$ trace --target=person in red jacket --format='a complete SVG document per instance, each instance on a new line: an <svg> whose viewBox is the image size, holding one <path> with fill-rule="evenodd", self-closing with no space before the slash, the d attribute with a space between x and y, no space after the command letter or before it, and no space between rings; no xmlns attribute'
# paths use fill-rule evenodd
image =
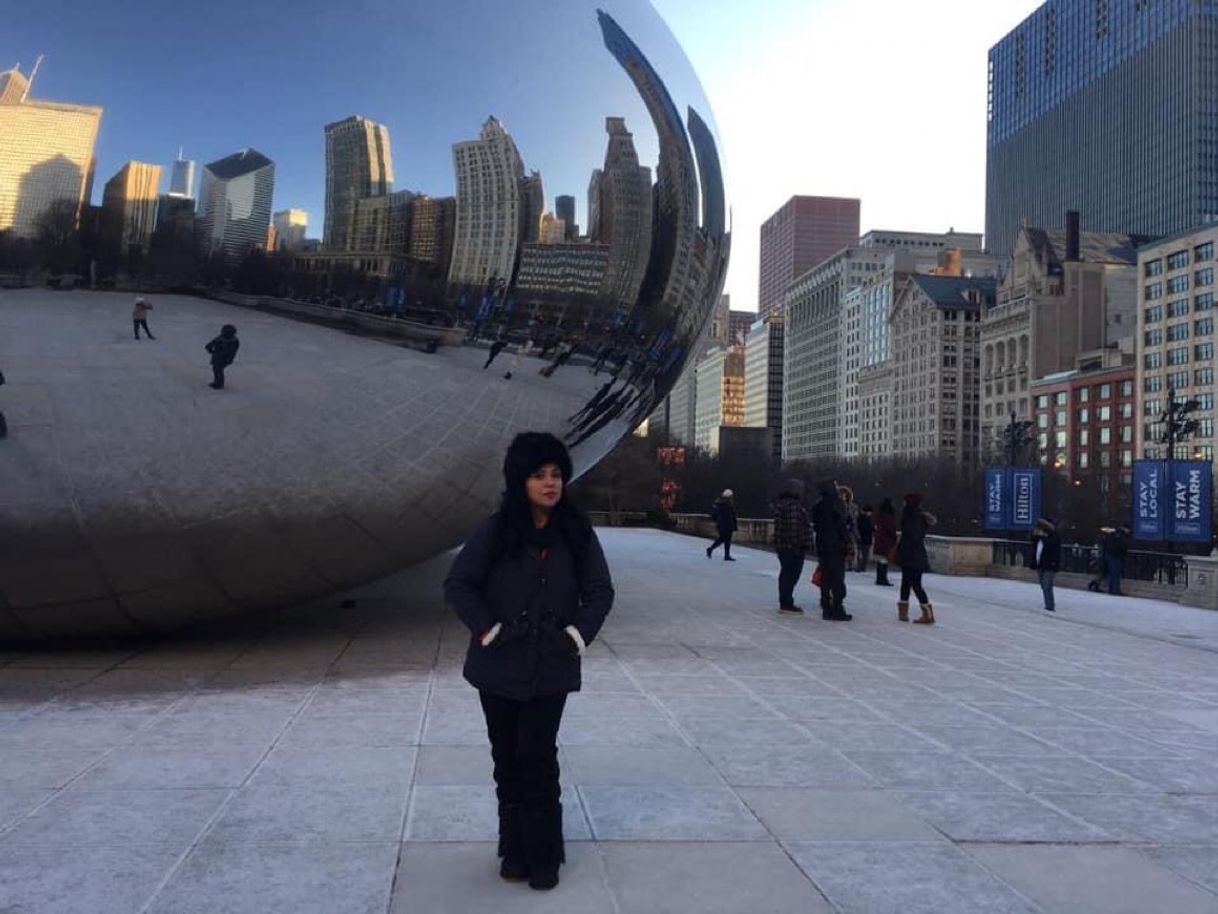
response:
<svg viewBox="0 0 1218 914"><path fill-rule="evenodd" d="M888 579L889 557L896 545L897 537L895 512L891 499L885 498L881 503L878 511L873 515L874 537L874 552L876 568L876 577L875 584L879 586L893 586Z"/></svg>

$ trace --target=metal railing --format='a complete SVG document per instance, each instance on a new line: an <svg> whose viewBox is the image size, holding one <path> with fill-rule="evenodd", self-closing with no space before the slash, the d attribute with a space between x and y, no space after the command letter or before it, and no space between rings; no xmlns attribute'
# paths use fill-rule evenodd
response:
<svg viewBox="0 0 1218 914"><path fill-rule="evenodd" d="M1123 579L1150 582L1169 586L1188 587L1188 564L1186 556L1163 553L1130 551L1126 556L1123 568ZM1062 544L1059 571L1100 576L1104 571L1099 547L1076 544ZM1029 567L1032 547L1029 542L997 540L992 543L994 564L1015 567Z"/></svg>

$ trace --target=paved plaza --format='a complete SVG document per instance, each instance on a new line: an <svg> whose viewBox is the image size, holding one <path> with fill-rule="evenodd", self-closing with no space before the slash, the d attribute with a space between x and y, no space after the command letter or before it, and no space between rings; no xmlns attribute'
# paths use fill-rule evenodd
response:
<svg viewBox="0 0 1218 914"><path fill-rule="evenodd" d="M0 912L7 914L185 914L513 912L951 914L1218 913L1218 612L1062 591L1054 617L1040 610L1035 584L928 576L939 625L926 627L896 623L893 591L849 575L851 624L776 613L776 559L765 552L738 548L736 564L706 560L700 541L652 531L601 531L619 589L616 609L585 661L585 689L570 702L561 737L568 857L559 888L548 894L498 880L489 753L476 695L459 676L467 635L438 598L443 559L348 595L264 619L158 642L0 653ZM800 602L815 605L805 582Z"/></svg>

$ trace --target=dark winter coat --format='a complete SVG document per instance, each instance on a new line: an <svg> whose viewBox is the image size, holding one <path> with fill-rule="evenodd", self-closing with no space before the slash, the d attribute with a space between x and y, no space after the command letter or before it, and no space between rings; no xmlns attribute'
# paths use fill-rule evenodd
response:
<svg viewBox="0 0 1218 914"><path fill-rule="evenodd" d="M936 522L933 516L919 509L910 510L906 509L901 517L897 550L897 565L904 569L928 571L930 566L925 541L929 528Z"/></svg>
<svg viewBox="0 0 1218 914"><path fill-rule="evenodd" d="M802 554L806 553L811 543L810 519L807 511L801 502L802 491L797 492L789 488L780 493L775 512L775 548L780 551L793 551Z"/></svg>
<svg viewBox="0 0 1218 914"><path fill-rule="evenodd" d="M873 542L873 535L874 529L871 517L864 513L860 513L858 518L857 525L858 541L861 546L871 546Z"/></svg>
<svg viewBox="0 0 1218 914"><path fill-rule="evenodd" d="M593 642L613 604L614 590L604 555L594 531L588 530L581 561L569 541L559 538L553 547L543 551L530 544L504 555L498 541L498 517L491 517L469 539L453 563L444 585L446 598L471 633L463 675L475 688L521 702L538 695L561 694L581 689L581 662L575 642L563 629L573 624L587 645ZM497 623L503 624L498 636L485 648L480 639Z"/></svg>
<svg viewBox="0 0 1218 914"><path fill-rule="evenodd" d="M878 512L873 515L874 523L874 553L880 557L887 557L896 544L897 539L896 518L895 514Z"/></svg>
<svg viewBox="0 0 1218 914"><path fill-rule="evenodd" d="M715 502L712 508L712 517L715 521L718 532L721 538L738 530L737 515L732 500L720 497Z"/></svg>
<svg viewBox="0 0 1218 914"><path fill-rule="evenodd" d="M207 352L211 354L211 365L224 367L233 363L235 359L241 342L235 337L227 337L222 335L217 337L207 344L205 348Z"/></svg>
<svg viewBox="0 0 1218 914"><path fill-rule="evenodd" d="M812 511L812 521L815 532L817 555L821 557L846 555L852 542L846 517L845 506L833 485L822 485L819 490L821 496Z"/></svg>
<svg viewBox="0 0 1218 914"><path fill-rule="evenodd" d="M1061 553L1061 538L1055 529L1047 531L1039 527L1032 535L1029 558L1030 562L1030 567L1037 570L1052 571L1056 572L1060 569ZM1041 553L1039 561L1036 556L1038 543L1041 547Z"/></svg>
<svg viewBox="0 0 1218 914"><path fill-rule="evenodd" d="M1106 556L1111 556L1123 562L1128 554L1129 548L1129 539L1121 530L1115 530L1106 536L1103 542L1103 551Z"/></svg>

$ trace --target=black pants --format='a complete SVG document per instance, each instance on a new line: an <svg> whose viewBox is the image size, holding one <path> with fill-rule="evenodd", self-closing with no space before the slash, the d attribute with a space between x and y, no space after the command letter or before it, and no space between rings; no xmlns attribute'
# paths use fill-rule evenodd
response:
<svg viewBox="0 0 1218 914"><path fill-rule="evenodd" d="M713 553L716 548L722 544L724 548L725 559L730 557L730 553L731 543L734 531L720 532L718 537L708 549L708 553Z"/></svg>
<svg viewBox="0 0 1218 914"><path fill-rule="evenodd" d="M522 827L523 851L531 864L556 865L564 860L563 848L560 774L556 741L566 700L566 694L538 696L522 703L480 691L480 697L491 745L497 796L502 820L506 810L519 817Z"/></svg>
<svg viewBox="0 0 1218 914"><path fill-rule="evenodd" d="M804 552L797 550L784 550L780 549L777 554L780 562L780 570L778 587L779 591L780 607L788 608L794 605L794 588L801 575L805 560Z"/></svg>
<svg viewBox="0 0 1218 914"><path fill-rule="evenodd" d="M225 384L225 376L224 371L226 366L213 363L212 368L214 377L212 386L218 389L224 388Z"/></svg>
<svg viewBox="0 0 1218 914"><path fill-rule="evenodd" d="M495 343L491 347L486 361L482 369L484 370L489 367L502 351L506 348L506 344Z"/></svg>
<svg viewBox="0 0 1218 914"><path fill-rule="evenodd" d="M140 339L140 329L142 328L149 339L154 339L148 327L147 320L145 319L138 319L133 320L135 339Z"/></svg>
<svg viewBox="0 0 1218 914"><path fill-rule="evenodd" d="M845 576L846 566L846 558L844 554L831 554L818 557L822 573L821 592L821 606L823 610L841 608L846 596Z"/></svg>
<svg viewBox="0 0 1218 914"><path fill-rule="evenodd" d="M908 602L911 591L917 596L920 603L928 603L929 599L922 585L923 569L903 568L900 589L900 601Z"/></svg>

